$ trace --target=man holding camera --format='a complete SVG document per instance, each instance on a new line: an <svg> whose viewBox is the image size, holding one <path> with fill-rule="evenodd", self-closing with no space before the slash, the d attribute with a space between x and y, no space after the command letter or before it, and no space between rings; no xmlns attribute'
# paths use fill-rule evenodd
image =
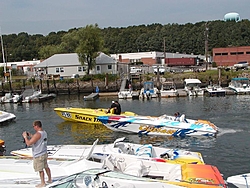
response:
<svg viewBox="0 0 250 188"><path fill-rule="evenodd" d="M24 139L27 146L31 146L32 144L33 164L35 172L39 172L41 183L42 184L39 184L35 187L45 187L46 185L44 175L44 169L43 171L44 168L48 177L48 183L52 183L51 172L49 166L48 168L47 160L48 156L47 151L47 132L42 129L42 125L41 121L34 121L33 124L33 128L34 128L36 132L34 135L25 131L22 135Z"/></svg>

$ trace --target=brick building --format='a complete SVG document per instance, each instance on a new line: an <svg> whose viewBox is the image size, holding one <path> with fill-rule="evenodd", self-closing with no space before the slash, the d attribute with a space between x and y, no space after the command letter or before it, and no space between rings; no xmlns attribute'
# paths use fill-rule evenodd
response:
<svg viewBox="0 0 250 188"><path fill-rule="evenodd" d="M217 48L213 48L213 60L216 64L218 66L232 66L237 63L240 62L248 62L250 65L250 46L243 46L241 47L235 47Z"/></svg>

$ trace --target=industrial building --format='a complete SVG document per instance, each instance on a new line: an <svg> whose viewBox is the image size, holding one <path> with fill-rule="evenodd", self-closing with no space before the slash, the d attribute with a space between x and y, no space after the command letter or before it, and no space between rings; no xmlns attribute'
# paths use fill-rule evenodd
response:
<svg viewBox="0 0 250 188"><path fill-rule="evenodd" d="M216 64L218 66L224 66L224 67L228 66L232 66L237 63L240 62L246 62L250 63L250 46L243 46L239 47L235 47L217 48L213 48L213 60Z"/></svg>

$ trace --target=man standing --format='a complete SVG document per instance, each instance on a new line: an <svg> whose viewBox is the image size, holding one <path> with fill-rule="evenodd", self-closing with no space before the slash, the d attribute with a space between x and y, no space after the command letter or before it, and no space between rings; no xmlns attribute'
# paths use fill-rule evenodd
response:
<svg viewBox="0 0 250 188"><path fill-rule="evenodd" d="M47 160L48 156L47 151L47 132L42 129L42 125L41 121L34 121L33 124L33 128L34 128L36 132L33 136L32 134L25 131L22 135L23 135L25 142L27 146L31 146L32 144L33 164L35 172L39 172L41 183L36 186L37 187L45 187L46 185L44 175L44 169L43 171L44 168L48 177L48 183L52 183L51 172L49 166L48 168Z"/></svg>

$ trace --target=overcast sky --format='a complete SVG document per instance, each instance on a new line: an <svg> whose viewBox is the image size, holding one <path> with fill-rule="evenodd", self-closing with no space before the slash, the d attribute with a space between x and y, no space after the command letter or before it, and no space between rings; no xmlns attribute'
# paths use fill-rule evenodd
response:
<svg viewBox="0 0 250 188"><path fill-rule="evenodd" d="M179 24L194 23L204 21L223 20L224 14L231 12L237 12L242 19L250 19L249 9L250 5L250 0L0 0L0 25L2 34L8 34L26 32L29 34L38 34L47 35L51 32L65 31L74 28L84 27L89 24L98 24L100 28L115 27L125 27L144 24L146 25L155 23L166 24L178 23Z"/></svg>

